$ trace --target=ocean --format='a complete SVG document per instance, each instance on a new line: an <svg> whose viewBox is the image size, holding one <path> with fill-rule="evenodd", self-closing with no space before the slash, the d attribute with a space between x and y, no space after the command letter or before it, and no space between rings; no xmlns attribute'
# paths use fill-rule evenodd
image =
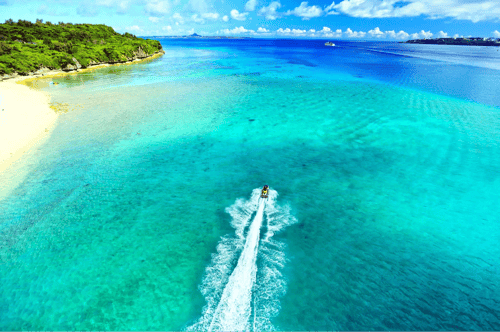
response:
<svg viewBox="0 0 500 332"><path fill-rule="evenodd" d="M30 151L6 173L0 175L0 185L10 193L0 200L0 330L500 330L500 246L500 53L496 48L339 41L327 48L322 40L198 39L160 39L166 55L135 65L118 66L52 79L57 85L43 85L57 103L67 103L69 111L61 115L48 141ZM269 199L258 197L264 183L271 187ZM14 182L11 174L22 174Z"/></svg>

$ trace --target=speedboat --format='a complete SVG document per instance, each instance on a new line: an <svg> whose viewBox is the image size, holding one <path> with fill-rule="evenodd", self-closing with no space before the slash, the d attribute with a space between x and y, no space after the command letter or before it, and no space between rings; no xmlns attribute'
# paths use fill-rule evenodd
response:
<svg viewBox="0 0 500 332"><path fill-rule="evenodd" d="M263 198L268 198L269 188L269 186L267 185L265 185L262 190L261 195L260 197Z"/></svg>
<svg viewBox="0 0 500 332"><path fill-rule="evenodd" d="M325 46L334 46L336 45L332 42L327 42L326 41Z"/></svg>

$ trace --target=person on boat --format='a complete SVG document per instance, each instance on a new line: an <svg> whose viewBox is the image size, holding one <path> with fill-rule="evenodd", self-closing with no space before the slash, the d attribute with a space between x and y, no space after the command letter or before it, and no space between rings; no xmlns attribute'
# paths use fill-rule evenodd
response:
<svg viewBox="0 0 500 332"><path fill-rule="evenodd" d="M268 193L268 185L265 185L262 190L262 195L260 196L266 196Z"/></svg>

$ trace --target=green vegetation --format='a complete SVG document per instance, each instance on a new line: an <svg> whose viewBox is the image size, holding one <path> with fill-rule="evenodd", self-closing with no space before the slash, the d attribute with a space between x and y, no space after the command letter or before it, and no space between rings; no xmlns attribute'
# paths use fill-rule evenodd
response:
<svg viewBox="0 0 500 332"><path fill-rule="evenodd" d="M51 69L64 69L68 70L80 66L84 68L92 64L125 62L135 58L149 56L163 49L159 41L147 39L145 40L128 33L122 35L116 32L110 27L103 25L75 24L59 22L57 25L39 20L35 23L28 21L20 20L16 23L8 19L4 24L0 24L0 75L13 73L26 74L44 67Z"/></svg>

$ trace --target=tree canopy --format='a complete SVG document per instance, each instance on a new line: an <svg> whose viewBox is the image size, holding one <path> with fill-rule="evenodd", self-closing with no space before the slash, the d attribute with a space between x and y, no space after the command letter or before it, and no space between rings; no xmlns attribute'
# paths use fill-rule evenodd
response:
<svg viewBox="0 0 500 332"><path fill-rule="evenodd" d="M146 55L151 55L163 49L159 41L139 38L130 33L120 34L110 27L105 25L79 24L63 23L54 24L37 19L36 23L24 20L14 21L10 19L0 26L0 74L8 74L16 72L20 74L25 74L36 71L42 67L53 69L65 68L68 64L76 65L75 59L84 68L93 63L109 63L124 62L134 57L141 49Z"/></svg>

